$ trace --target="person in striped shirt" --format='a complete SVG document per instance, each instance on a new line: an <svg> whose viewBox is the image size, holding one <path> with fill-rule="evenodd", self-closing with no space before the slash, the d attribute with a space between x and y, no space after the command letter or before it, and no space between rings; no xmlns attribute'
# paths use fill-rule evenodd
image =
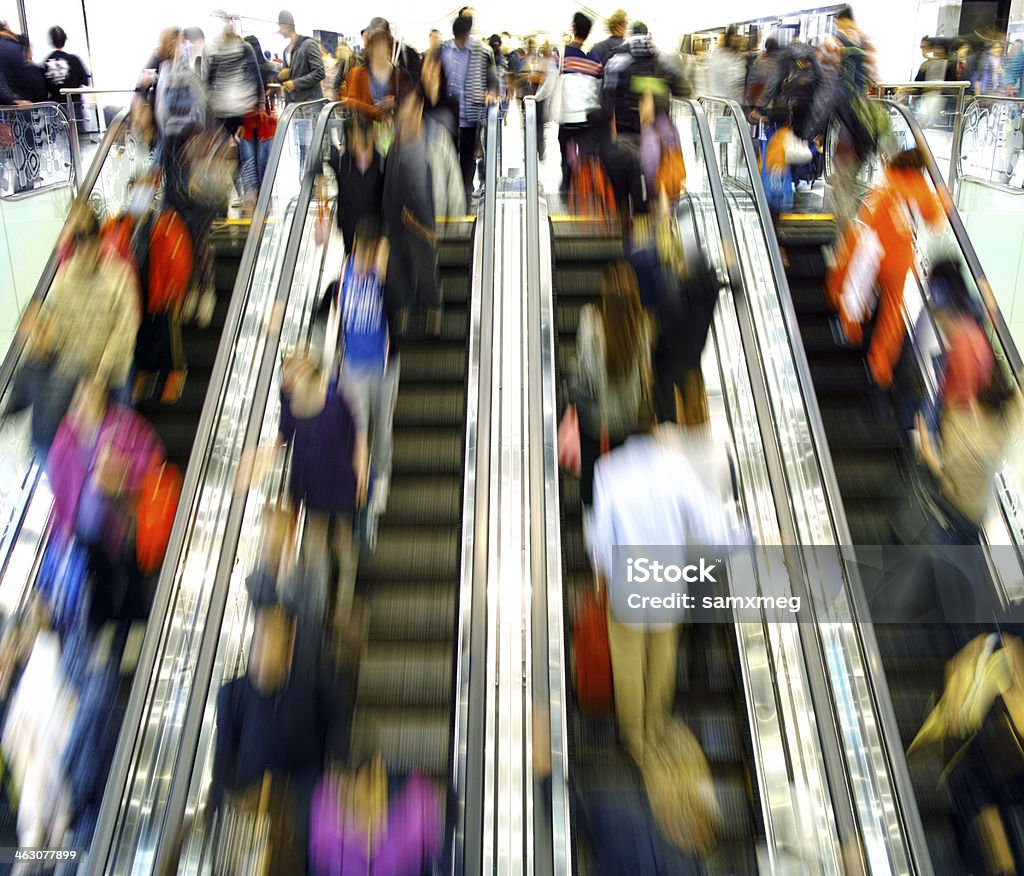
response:
<svg viewBox="0 0 1024 876"><path fill-rule="evenodd" d="M600 81L602 74L602 64L593 50L585 53L583 46L590 34L592 27L592 20L580 11L573 16L572 27L573 39L565 46L561 68L561 109L559 119L559 142L562 172L561 192L564 196L569 190L571 171L570 154L576 147L577 138L587 130L587 113L598 107Z"/></svg>

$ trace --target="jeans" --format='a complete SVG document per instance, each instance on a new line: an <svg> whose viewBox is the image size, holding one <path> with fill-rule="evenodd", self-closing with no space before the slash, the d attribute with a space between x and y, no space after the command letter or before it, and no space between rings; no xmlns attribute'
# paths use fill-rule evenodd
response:
<svg viewBox="0 0 1024 876"><path fill-rule="evenodd" d="M462 174L467 200L471 197L474 190L474 180L477 170L477 162L476 153L482 137L482 126L478 124L467 127L460 127L457 146L460 167ZM482 180L485 172L483 162L481 162L480 172Z"/></svg>
<svg viewBox="0 0 1024 876"><path fill-rule="evenodd" d="M561 190L563 194L568 193L571 181L570 148L576 149L578 138L588 130L586 123L578 123L574 124L560 124L558 136L561 158L562 176L561 181Z"/></svg>
<svg viewBox="0 0 1024 876"><path fill-rule="evenodd" d="M383 512L385 508L392 467L393 447L393 421L400 379L400 358L394 355L383 372L362 371L347 367L343 371L342 390L351 408L358 434L366 436L370 455L370 470L373 481L372 499L376 511Z"/></svg>
<svg viewBox="0 0 1024 876"><path fill-rule="evenodd" d="M250 139L238 141L240 176L243 189L246 194L258 194L264 177L272 146L272 140L265 140L261 141Z"/></svg>

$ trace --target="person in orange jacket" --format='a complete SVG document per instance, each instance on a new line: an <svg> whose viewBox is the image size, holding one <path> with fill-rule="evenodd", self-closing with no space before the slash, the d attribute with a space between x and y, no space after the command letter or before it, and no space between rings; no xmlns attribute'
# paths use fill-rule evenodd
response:
<svg viewBox="0 0 1024 876"><path fill-rule="evenodd" d="M843 332L848 342L862 344L864 324L870 320L877 297L877 311L867 356L872 377L879 388L891 388L894 368L901 354L905 335L905 326L902 310L904 290L908 274L914 265L914 212L931 225L937 225L946 214L943 202L927 181L922 153L915 148L896 154L887 165L883 184L871 192L863 203L857 218L844 232L837 250L837 261L826 279L826 293L830 304L838 313Z"/></svg>

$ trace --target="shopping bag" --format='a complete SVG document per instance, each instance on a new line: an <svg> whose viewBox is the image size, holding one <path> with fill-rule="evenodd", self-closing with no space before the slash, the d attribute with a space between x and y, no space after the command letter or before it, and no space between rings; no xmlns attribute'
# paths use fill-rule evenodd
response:
<svg viewBox="0 0 1024 876"><path fill-rule="evenodd" d="M566 409L559 426L557 439L558 461L560 469L576 477L581 477L581 458L579 424L576 407L570 404Z"/></svg>
<svg viewBox="0 0 1024 876"><path fill-rule="evenodd" d="M612 710L614 700L611 659L608 635L607 605L606 597L588 593L581 600L573 632L573 665L577 705L581 711L591 714L606 714Z"/></svg>

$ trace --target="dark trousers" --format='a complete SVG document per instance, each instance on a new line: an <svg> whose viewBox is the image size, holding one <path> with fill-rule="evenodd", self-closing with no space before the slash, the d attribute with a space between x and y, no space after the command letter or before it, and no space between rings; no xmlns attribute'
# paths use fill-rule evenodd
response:
<svg viewBox="0 0 1024 876"><path fill-rule="evenodd" d="M385 295L389 310L402 308L419 309L440 308L442 303L438 279L436 250L421 238L407 231L403 230L392 236Z"/></svg>
<svg viewBox="0 0 1024 876"><path fill-rule="evenodd" d="M600 436L593 436L588 434L581 427L580 434L581 464L580 497L583 505L589 508L593 503L593 490L595 465L601 454L601 445ZM615 440L609 440L609 451L624 444L625 437Z"/></svg>
<svg viewBox="0 0 1024 876"><path fill-rule="evenodd" d="M474 189L474 179L476 168L476 153L479 140L479 125L459 128L458 145L459 162L462 173L467 201L471 196Z"/></svg>
<svg viewBox="0 0 1024 876"><path fill-rule="evenodd" d="M578 140L587 130L587 123L577 123L573 124L560 124L558 137L561 159L562 176L561 181L561 191L564 195L569 191L572 169L570 165L570 149L576 149Z"/></svg>

